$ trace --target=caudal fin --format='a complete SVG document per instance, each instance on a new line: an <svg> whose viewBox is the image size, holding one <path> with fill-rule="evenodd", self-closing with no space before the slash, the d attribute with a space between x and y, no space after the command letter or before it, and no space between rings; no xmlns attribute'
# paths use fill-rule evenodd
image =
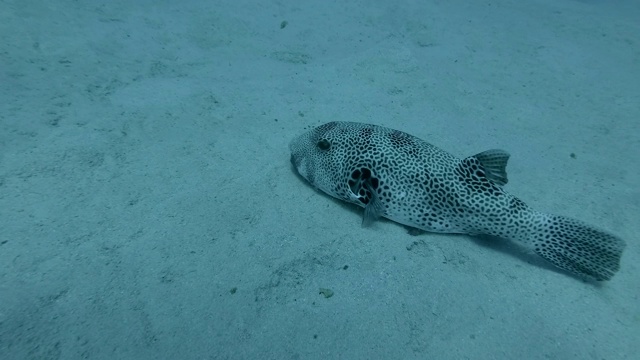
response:
<svg viewBox="0 0 640 360"><path fill-rule="evenodd" d="M619 269L622 252L625 247L625 242L617 237L576 220L560 216L541 214L542 221L536 223L534 229L530 234L530 240L534 248L535 252L558 267L578 275L590 277L600 281L611 279Z"/></svg>

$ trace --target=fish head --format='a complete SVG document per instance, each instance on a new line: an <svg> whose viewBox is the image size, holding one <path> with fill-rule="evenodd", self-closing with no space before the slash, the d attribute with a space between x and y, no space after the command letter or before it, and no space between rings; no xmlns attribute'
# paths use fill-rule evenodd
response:
<svg viewBox="0 0 640 360"><path fill-rule="evenodd" d="M301 176L318 189L334 197L353 202L353 194L349 191L347 162L348 150L343 142L348 141L348 135L345 139L345 129L337 122L330 122L315 128L294 138L289 145L291 156L291 162Z"/></svg>

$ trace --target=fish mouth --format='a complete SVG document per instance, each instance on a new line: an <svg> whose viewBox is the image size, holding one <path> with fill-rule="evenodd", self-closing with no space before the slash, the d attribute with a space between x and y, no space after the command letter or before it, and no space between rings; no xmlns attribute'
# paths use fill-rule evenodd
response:
<svg viewBox="0 0 640 360"><path fill-rule="evenodd" d="M295 173L308 181L308 177L304 168L303 163L303 157L292 153L290 157L290 161L292 165L295 170Z"/></svg>
<svg viewBox="0 0 640 360"><path fill-rule="evenodd" d="M291 164L297 169L298 169L301 162L301 161L300 157L295 156L295 154L291 154L290 159Z"/></svg>
<svg viewBox="0 0 640 360"><path fill-rule="evenodd" d="M309 171L309 163L303 155L292 153L290 157L290 161L294 168L296 174L307 181L315 187L316 186L313 171Z"/></svg>

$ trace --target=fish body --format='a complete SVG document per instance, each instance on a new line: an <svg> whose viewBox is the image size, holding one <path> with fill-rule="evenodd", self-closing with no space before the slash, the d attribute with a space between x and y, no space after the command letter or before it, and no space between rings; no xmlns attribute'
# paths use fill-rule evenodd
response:
<svg viewBox="0 0 640 360"><path fill-rule="evenodd" d="M558 267L578 275L599 280L609 280L619 270L621 254L625 246L624 241L611 234L570 218L536 211L519 199L503 190L507 181L506 166L510 154L502 150L490 150L462 159L456 157L416 137L400 131L369 124L349 122L330 122L313 129L297 137L290 143L291 161L300 175L315 187L336 198L364 207L363 225L369 225L381 216L405 225L431 232L497 236L522 243Z"/></svg>

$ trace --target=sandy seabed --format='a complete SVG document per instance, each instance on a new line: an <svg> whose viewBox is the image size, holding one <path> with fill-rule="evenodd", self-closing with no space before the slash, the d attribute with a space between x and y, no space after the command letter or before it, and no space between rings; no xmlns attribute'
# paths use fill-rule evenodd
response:
<svg viewBox="0 0 640 360"><path fill-rule="evenodd" d="M381 1L6 1L0 4L0 359L635 359L640 350L639 207L640 162L640 4L636 1ZM628 242L619 273L611 281L597 285L574 278L504 240L437 234L409 235L404 227L386 220L361 228L362 210L324 195L300 179L289 162L288 141L310 128L332 120L369 122L406 131L461 157L495 147L511 152L507 190L537 209L577 218L617 234Z"/></svg>

